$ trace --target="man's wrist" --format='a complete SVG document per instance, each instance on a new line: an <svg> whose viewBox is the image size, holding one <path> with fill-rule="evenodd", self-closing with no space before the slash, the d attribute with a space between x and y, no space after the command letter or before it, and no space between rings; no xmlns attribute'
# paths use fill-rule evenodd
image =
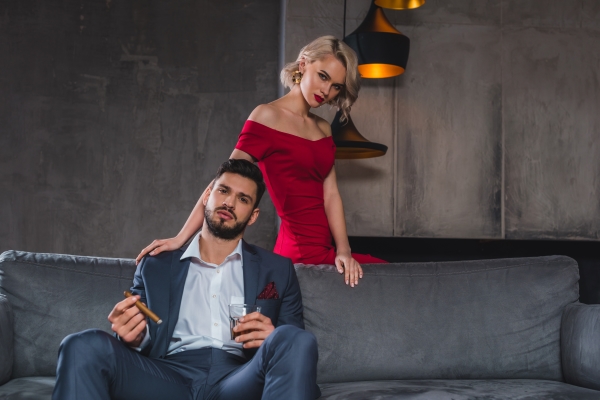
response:
<svg viewBox="0 0 600 400"><path fill-rule="evenodd" d="M142 343L145 336L145 332L143 332L139 335L141 336L135 340L135 341L130 344L131 347L140 347Z"/></svg>
<svg viewBox="0 0 600 400"><path fill-rule="evenodd" d="M148 332L148 327L146 324L145 330L140 334L142 335L140 339L135 341L135 344L134 342L128 343L125 342L128 346L134 350L139 352L143 348L146 346L150 339L149 336L150 336ZM120 337L118 338L122 340Z"/></svg>

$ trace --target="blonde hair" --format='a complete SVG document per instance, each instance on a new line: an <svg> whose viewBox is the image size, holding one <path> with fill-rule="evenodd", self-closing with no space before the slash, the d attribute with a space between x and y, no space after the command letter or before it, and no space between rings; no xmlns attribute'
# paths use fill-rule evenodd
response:
<svg viewBox="0 0 600 400"><path fill-rule="evenodd" d="M332 55L341 62L346 69L345 86L336 97L328 103L335 107L342 112L340 122L347 120L351 107L358 97L358 93L360 89L360 77L357 66L358 62L356 54L347 44L331 35L319 37L301 49L295 62L286 64L280 74L281 83L286 87L292 88L295 84L292 75L299 70L299 63L304 59L306 63L311 63L317 60L320 60L329 55Z"/></svg>

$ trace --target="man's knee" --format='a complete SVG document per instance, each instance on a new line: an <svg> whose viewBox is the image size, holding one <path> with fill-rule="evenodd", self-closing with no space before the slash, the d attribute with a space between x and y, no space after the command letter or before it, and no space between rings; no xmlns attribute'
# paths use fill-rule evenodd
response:
<svg viewBox="0 0 600 400"><path fill-rule="evenodd" d="M315 337L312 333L291 325L284 325L275 329L271 335L272 337L272 343L277 346L283 346L287 348L296 349L300 351L309 353L313 352L316 353L317 349L317 342Z"/></svg>
<svg viewBox="0 0 600 400"><path fill-rule="evenodd" d="M60 345L59 352L59 356L70 358L74 357L78 359L104 359L112 354L111 348L112 346L111 342L112 338L109 334L101 330L95 329L92 329L72 334L71 334L64 338Z"/></svg>

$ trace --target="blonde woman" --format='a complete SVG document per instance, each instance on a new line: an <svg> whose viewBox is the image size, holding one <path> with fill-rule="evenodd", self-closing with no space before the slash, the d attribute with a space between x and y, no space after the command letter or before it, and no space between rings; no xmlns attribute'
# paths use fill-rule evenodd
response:
<svg viewBox="0 0 600 400"><path fill-rule="evenodd" d="M334 164L335 147L329 122L309 112L313 108L317 108L325 104L331 105L342 111L342 119L346 119L352 105L357 98L360 85L356 55L346 44L332 36L323 36L304 46L295 62L286 65L281 72L281 79L284 85L291 89L289 93L271 103L260 105L253 110L245 124L230 158L257 162L264 175L267 187L281 221L280 229L273 252L291 258L294 263L315 264L335 264L339 272L344 274L345 283L354 287L364 275L359 263L380 263L384 261L371 256L351 253L347 235L343 206L337 185ZM155 255L163 251L178 249L201 227L204 217L204 208L201 197L179 234L173 238L154 241L137 256L138 263L145 254ZM235 210L229 209L231 217L235 219Z"/></svg>

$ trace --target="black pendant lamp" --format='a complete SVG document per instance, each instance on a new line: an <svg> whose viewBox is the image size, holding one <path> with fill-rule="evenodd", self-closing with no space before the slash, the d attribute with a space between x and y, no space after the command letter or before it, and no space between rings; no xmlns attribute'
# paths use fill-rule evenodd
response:
<svg viewBox="0 0 600 400"><path fill-rule="evenodd" d="M385 155L388 149L385 145L369 141L360 134L354 124L349 115L347 120L342 124L340 120L342 113L338 110L331 125L332 130L332 134L336 148L335 159L360 159L377 157Z"/></svg>
<svg viewBox="0 0 600 400"><path fill-rule="evenodd" d="M387 78L402 74L405 70L409 56L410 40L393 26L386 17L381 7L377 6L375 0L371 5L366 17L359 27L343 40L355 51L358 57L358 70L363 78Z"/></svg>
<svg viewBox="0 0 600 400"><path fill-rule="evenodd" d="M405 71L409 53L410 42L409 38L400 33L387 19L381 8L373 2L365 19L355 31L343 39L357 54L359 64L358 69L362 78L385 78L400 75ZM338 110L331 125L333 138L336 145L336 159L360 159L377 157L385 155L387 151L387 146L369 141L359 133L349 116L344 124L340 123L341 112ZM345 36L346 1L344 1L344 34ZM425 0L413 0L423 3Z"/></svg>
<svg viewBox="0 0 600 400"><path fill-rule="evenodd" d="M421 6L425 3L425 0L375 0L375 4L383 8L399 10L408 9L412 9L417 8Z"/></svg>

